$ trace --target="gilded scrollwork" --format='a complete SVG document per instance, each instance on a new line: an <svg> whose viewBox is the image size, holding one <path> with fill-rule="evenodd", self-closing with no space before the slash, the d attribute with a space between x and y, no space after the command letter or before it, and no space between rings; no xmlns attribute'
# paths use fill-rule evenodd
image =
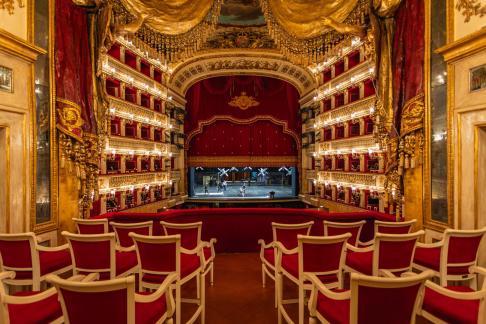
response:
<svg viewBox="0 0 486 324"><path fill-rule="evenodd" d="M0 0L0 9L4 9L7 10L10 15L14 14L15 5L15 1L13 0ZM19 8L21 8L25 7L25 5L24 0L17 0L17 4Z"/></svg>
<svg viewBox="0 0 486 324"><path fill-rule="evenodd" d="M473 16L478 16L481 18L486 15L486 5L482 5L480 1L478 0L457 0L456 7L457 10L461 12L461 13L464 17L464 22L466 23L470 21Z"/></svg>

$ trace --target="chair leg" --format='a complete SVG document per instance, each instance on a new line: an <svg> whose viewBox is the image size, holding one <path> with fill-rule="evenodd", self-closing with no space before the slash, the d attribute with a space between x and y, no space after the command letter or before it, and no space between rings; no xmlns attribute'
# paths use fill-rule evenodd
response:
<svg viewBox="0 0 486 324"><path fill-rule="evenodd" d="M317 324L317 321L315 317L310 317L309 320L309 324Z"/></svg>
<svg viewBox="0 0 486 324"><path fill-rule="evenodd" d="M266 284L265 266L262 262L261 270L262 272L262 287L265 288Z"/></svg>
<svg viewBox="0 0 486 324"><path fill-rule="evenodd" d="M199 287L201 286L201 281L200 281L201 279L199 275L197 275L196 278L197 283L196 284L198 288L196 289L197 293L197 299L200 299L200 291Z"/></svg>
<svg viewBox="0 0 486 324"><path fill-rule="evenodd" d="M176 324L181 324L181 290L180 283L179 280L176 284L176 302L175 300L176 306Z"/></svg>
<svg viewBox="0 0 486 324"><path fill-rule="evenodd" d="M298 313L299 317L298 322L299 324L303 324L304 322L304 302L305 298L304 291L302 284L300 285L299 286L299 311Z"/></svg>
<svg viewBox="0 0 486 324"><path fill-rule="evenodd" d="M281 308L283 307L282 302L282 297L283 299L282 292L282 278L281 274L277 273L275 273L275 285L276 293L275 291L276 301L276 305L278 317L278 324L282 324L282 313Z"/></svg>
<svg viewBox="0 0 486 324"><path fill-rule="evenodd" d="M199 279L200 285L200 292L201 290L200 297L200 304L202 308L201 313L200 323L203 324L205 324L205 286L206 280L205 275L202 275L202 277L200 281Z"/></svg>
<svg viewBox="0 0 486 324"><path fill-rule="evenodd" d="M281 288L277 283L277 272L275 272L274 275L274 294L275 304L275 308L278 308L279 292Z"/></svg>
<svg viewBox="0 0 486 324"><path fill-rule="evenodd" d="M211 264L210 275L210 285L213 286L214 282L214 263L212 260Z"/></svg>

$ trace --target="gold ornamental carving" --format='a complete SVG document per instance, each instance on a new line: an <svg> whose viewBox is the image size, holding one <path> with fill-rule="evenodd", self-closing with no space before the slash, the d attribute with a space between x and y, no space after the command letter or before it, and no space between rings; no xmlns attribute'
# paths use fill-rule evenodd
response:
<svg viewBox="0 0 486 324"><path fill-rule="evenodd" d="M244 91L238 96L233 97L229 103L228 103L230 106L237 107L242 110L246 110L252 107L257 107L260 103L252 96L248 96Z"/></svg>
<svg viewBox="0 0 486 324"><path fill-rule="evenodd" d="M11 16L14 12L15 6L15 0L0 0L0 9L6 9ZM17 0L18 6L20 8L26 7L25 6L24 0Z"/></svg>
<svg viewBox="0 0 486 324"><path fill-rule="evenodd" d="M402 112L401 125L401 134L404 135L423 127L424 111L425 107L424 100L424 95L420 94L407 102L403 108Z"/></svg>
<svg viewBox="0 0 486 324"><path fill-rule="evenodd" d="M481 18L486 15L486 5L481 5L481 2L478 0L458 0L456 4L456 9L461 12L461 13L464 17L464 23L468 23L473 16L478 16Z"/></svg>
<svg viewBox="0 0 486 324"><path fill-rule="evenodd" d="M65 99L57 98L56 100L58 104L57 112L58 122L59 120L58 127L59 129L64 132L68 135L73 137L79 140L81 140L83 133L82 126L84 122L83 121L81 115L81 108L75 103Z"/></svg>

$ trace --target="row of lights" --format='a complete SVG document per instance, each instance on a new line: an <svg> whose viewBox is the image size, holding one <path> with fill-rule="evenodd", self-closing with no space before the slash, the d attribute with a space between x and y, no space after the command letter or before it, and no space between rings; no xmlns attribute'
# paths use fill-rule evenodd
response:
<svg viewBox="0 0 486 324"><path fill-rule="evenodd" d="M368 78L375 76L375 68L372 66L366 71L356 75L351 76L350 78L340 83L333 87L324 90L313 97L313 101L319 101L324 99L330 96L354 85Z"/></svg>
<svg viewBox="0 0 486 324"><path fill-rule="evenodd" d="M154 59L154 58L149 57L149 53L147 51L143 51L136 47L131 41L120 36L116 39L120 44L129 49L139 56L144 58L145 59L151 64L157 67L163 71L169 74L170 74L174 71L166 64L162 64L162 63L159 58Z"/></svg>
<svg viewBox="0 0 486 324"><path fill-rule="evenodd" d="M342 48L338 54L329 58L325 61L321 63L320 63L315 67L310 69L315 74L320 73L333 64L341 58L362 45L363 44L362 40L358 37L354 37L351 41L351 45L346 47Z"/></svg>
<svg viewBox="0 0 486 324"><path fill-rule="evenodd" d="M124 149L120 149L110 148L108 145L105 149L105 153L108 154L115 155L119 154L120 155L127 155L132 156L137 155L148 156L152 155L153 156L159 156L159 157L163 156L172 157L172 152L163 152L159 150L147 151L149 150L140 150Z"/></svg>
<svg viewBox="0 0 486 324"><path fill-rule="evenodd" d="M162 121L155 119L151 119L147 117L142 117L135 115L131 113L127 113L122 111L116 110L116 108L112 107L110 109L110 114L116 116L126 119L127 119L150 125L157 127L163 127L163 125ZM167 120L166 125L168 129L172 129L173 127Z"/></svg>
<svg viewBox="0 0 486 324"><path fill-rule="evenodd" d="M346 149L326 150L318 152L313 152L313 156L315 157L325 155L333 155L354 154L360 154L367 153L371 155L379 153L383 153L378 144L376 144L371 147L359 147Z"/></svg>
<svg viewBox="0 0 486 324"><path fill-rule="evenodd" d="M375 110L375 106L372 106L368 108L365 108L359 111L353 112L347 115L334 118L329 118L329 119L322 122L317 122L314 124L314 128L318 128L331 126L340 123L371 115L373 114Z"/></svg>
<svg viewBox="0 0 486 324"><path fill-rule="evenodd" d="M165 181L159 181L155 182L138 184L132 185L128 185L117 187L113 187L101 189L99 190L100 194L104 194L109 193L113 195L114 195L116 191L132 191L132 192L136 189L138 189L143 188L148 190L151 186L162 186L168 184L168 185L172 185L172 180L169 180Z"/></svg>
<svg viewBox="0 0 486 324"><path fill-rule="evenodd" d="M166 100L171 101L173 96L168 96L162 92L155 84L152 88L149 84L141 81L136 81L133 77L129 75L116 70L116 68L111 66L107 61L102 64L102 71L106 74L124 82L149 93L156 97L163 99L161 100Z"/></svg>
<svg viewBox="0 0 486 324"><path fill-rule="evenodd" d="M314 184L323 184L326 186L331 185L335 185L339 188L340 187L349 187L354 191L358 189L362 189L366 190L379 192L380 191L384 191L384 187L366 185L353 183L344 182L340 181L328 180L314 180Z"/></svg>

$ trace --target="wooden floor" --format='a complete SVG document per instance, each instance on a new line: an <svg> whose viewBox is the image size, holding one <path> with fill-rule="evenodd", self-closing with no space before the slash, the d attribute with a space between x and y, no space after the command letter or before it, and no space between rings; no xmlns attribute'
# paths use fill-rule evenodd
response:
<svg viewBox="0 0 486 324"><path fill-rule="evenodd" d="M239 254L218 254L215 260L215 281L213 286L209 286L209 277L206 290L206 324L264 324L277 323L277 312L274 306L274 282L267 277L267 285L263 289L261 281L261 264L257 253L243 253ZM289 282L285 282L283 287L286 292L285 298L297 298L297 287ZM183 323L191 317L194 306L189 304L182 304ZM285 305L292 319L297 323L297 305ZM183 297L191 298L189 291L195 288L195 282L190 282L183 290ZM417 320L417 324L429 323L421 318ZM308 314L304 322L308 323Z"/></svg>

